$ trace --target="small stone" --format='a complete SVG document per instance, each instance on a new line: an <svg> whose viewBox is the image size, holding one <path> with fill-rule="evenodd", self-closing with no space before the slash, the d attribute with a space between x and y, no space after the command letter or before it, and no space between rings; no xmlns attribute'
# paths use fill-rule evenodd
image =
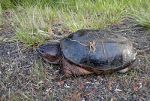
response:
<svg viewBox="0 0 150 101"><path fill-rule="evenodd" d="M8 56L10 53L11 52L7 52Z"/></svg>
<svg viewBox="0 0 150 101"><path fill-rule="evenodd" d="M116 87L115 92L121 92L122 90L117 88Z"/></svg>
<svg viewBox="0 0 150 101"><path fill-rule="evenodd" d="M41 81L39 82L37 83L39 84L43 84L45 82Z"/></svg>
<svg viewBox="0 0 150 101"><path fill-rule="evenodd" d="M85 98L82 98L82 101L86 101Z"/></svg>
<svg viewBox="0 0 150 101"><path fill-rule="evenodd" d="M66 88L70 88L70 86L66 84L63 86Z"/></svg>

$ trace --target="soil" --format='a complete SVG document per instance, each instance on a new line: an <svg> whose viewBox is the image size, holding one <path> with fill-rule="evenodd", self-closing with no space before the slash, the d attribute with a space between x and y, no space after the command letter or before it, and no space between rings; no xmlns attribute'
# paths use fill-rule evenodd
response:
<svg viewBox="0 0 150 101"><path fill-rule="evenodd" d="M49 64L41 59L38 55L35 48L28 48L24 45L17 41L12 39L15 34L12 27L4 26L0 29L0 89L0 99L3 101L16 101L16 100L20 101L24 100L30 101L34 100L39 101L149 101L150 97L150 51L145 52L141 55L138 55L135 63L131 67L133 68L125 74L116 73L104 75L93 75L74 77L69 78L65 79L58 79L56 80L54 79L62 76L59 74L60 66L56 65ZM109 26L105 29L113 31L112 33L120 34L128 38L133 41L134 45L137 50L143 50L150 46L150 31L144 28L133 21L129 19L125 19L121 23Z"/></svg>

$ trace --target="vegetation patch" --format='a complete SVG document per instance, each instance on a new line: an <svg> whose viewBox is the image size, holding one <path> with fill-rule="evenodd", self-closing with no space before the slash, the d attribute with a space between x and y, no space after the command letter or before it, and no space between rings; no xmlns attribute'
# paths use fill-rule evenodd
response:
<svg viewBox="0 0 150 101"><path fill-rule="evenodd" d="M130 14L132 17L134 19L141 25L147 28L150 28L150 19L149 21L150 17L150 5L149 7L150 0L142 0L138 2L137 1L133 4L132 5L130 4L131 13Z"/></svg>
<svg viewBox="0 0 150 101"><path fill-rule="evenodd" d="M131 17L137 21L137 22L143 26L148 27L150 26L149 16L150 14L150 8L148 5L150 2L150 0L106 0L73 0L35 0L37 1L31 0L2 0L1 5L3 12L7 9L8 10L9 9L12 13L13 11L13 20L12 24L14 27L16 31L17 38L24 43L28 44L29 45L41 44L47 40L48 39L52 39L54 33L50 30L53 29L53 24L60 23L61 21L61 25L65 28L71 30L72 32L81 29L91 28L92 29L100 29L112 24L116 24L121 21L125 18L127 17Z"/></svg>

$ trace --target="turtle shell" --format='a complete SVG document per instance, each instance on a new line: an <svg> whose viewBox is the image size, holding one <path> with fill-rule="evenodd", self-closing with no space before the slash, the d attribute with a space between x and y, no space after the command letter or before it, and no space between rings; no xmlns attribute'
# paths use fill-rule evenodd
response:
<svg viewBox="0 0 150 101"><path fill-rule="evenodd" d="M68 61L80 66L93 69L102 70L109 70L122 68L135 60L136 52L134 49L131 41L124 37L116 34L111 33L110 31L101 30L80 30L76 32L61 40L60 44L62 53L64 58L68 60Z"/></svg>

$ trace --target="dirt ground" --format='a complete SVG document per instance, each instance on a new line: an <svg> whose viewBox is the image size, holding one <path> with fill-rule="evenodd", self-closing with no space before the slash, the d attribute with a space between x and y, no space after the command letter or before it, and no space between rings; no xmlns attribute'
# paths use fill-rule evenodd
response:
<svg viewBox="0 0 150 101"><path fill-rule="evenodd" d="M136 62L132 65L132 69L128 72L124 74L115 73L108 75L94 75L75 77L62 80L54 80L55 76L59 77L59 71L60 67L57 65L52 65L45 62L39 57L37 53L35 48L27 48L21 43L12 39L15 34L11 27L7 26L3 26L0 30L0 97L1 101L32 101L149 101L150 97L150 51L138 56ZM120 24L108 26L107 30L112 30L112 33L120 34L128 38L133 41L134 45L137 49L137 50L141 50L145 49L150 46L150 31L140 26L134 22L128 19L129 20L123 20Z"/></svg>

